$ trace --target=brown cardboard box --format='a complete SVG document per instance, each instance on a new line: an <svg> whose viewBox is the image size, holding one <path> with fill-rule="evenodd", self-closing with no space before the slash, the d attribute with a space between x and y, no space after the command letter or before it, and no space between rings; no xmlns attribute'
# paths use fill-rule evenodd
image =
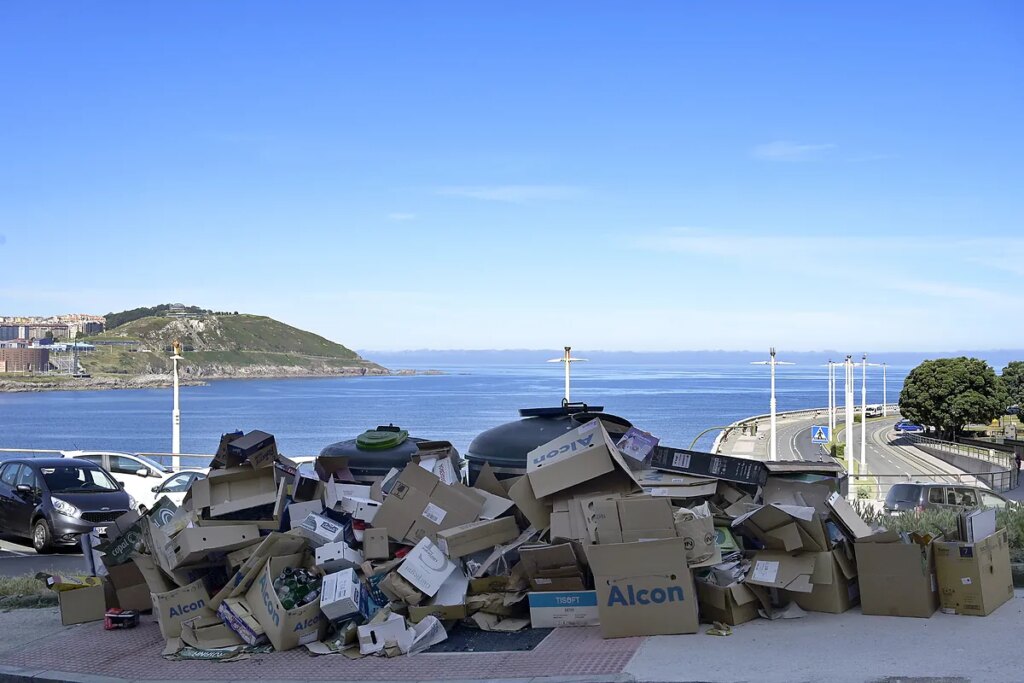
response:
<svg viewBox="0 0 1024 683"><path fill-rule="evenodd" d="M191 487L191 496L195 510L209 509L209 516L216 517L259 506L276 504L278 500L278 487L274 480L274 468L263 468L237 467L229 469L211 470L207 478L196 480Z"/></svg>
<svg viewBox="0 0 1024 683"><path fill-rule="evenodd" d="M182 622L199 617L210 617L215 615L208 607L209 595L201 579L183 587L177 587L165 593L152 593L153 613L159 625L161 632L165 639L178 638L180 635Z"/></svg>
<svg viewBox="0 0 1024 683"><path fill-rule="evenodd" d="M208 554L215 552L228 552L251 545L259 541L259 529L256 525L242 524L187 528L178 533L172 540L172 551L174 558L174 568L204 560Z"/></svg>
<svg viewBox="0 0 1024 683"><path fill-rule="evenodd" d="M552 507L550 502L541 500L535 493L528 477L523 476L505 481L512 481L507 494L514 502L519 511L525 519L534 529L541 530L552 526Z"/></svg>
<svg viewBox="0 0 1024 683"><path fill-rule="evenodd" d="M630 482L637 492L641 490L628 466L624 461L599 419L595 419L550 441L527 454L527 476L531 483L534 494L540 498L569 489L579 484L607 475L606 479L622 479Z"/></svg>
<svg viewBox="0 0 1024 683"><path fill-rule="evenodd" d="M68 625L96 621L104 619L106 608L106 604L103 584L93 586L89 586L68 590L58 591L58 599L62 625Z"/></svg>
<svg viewBox="0 0 1024 683"><path fill-rule="evenodd" d="M587 546L586 551L595 579L602 636L607 638L650 635L696 633L698 629L698 605L682 539L673 538L636 543Z"/></svg>
<svg viewBox="0 0 1024 683"><path fill-rule="evenodd" d="M245 595L264 566L269 558L277 556L287 556L304 550L307 546L305 539L290 533L279 533L275 532L264 538L253 553L248 557L220 591L208 600L212 610L217 608L226 597L240 597Z"/></svg>
<svg viewBox="0 0 1024 683"><path fill-rule="evenodd" d="M513 518L506 517L487 521L472 522L438 532L437 537L437 546L450 558L455 559L514 540L519 534L519 530Z"/></svg>
<svg viewBox="0 0 1024 683"><path fill-rule="evenodd" d="M701 620L708 622L718 621L731 625L738 625L750 621L759 617L758 610L761 605L753 591L743 583L738 583L724 588L713 584L701 581L696 581L696 589Z"/></svg>
<svg viewBox="0 0 1024 683"><path fill-rule="evenodd" d="M858 539L855 548L861 598L862 612L867 615L914 617L929 618L938 609L939 600L932 544L903 543L897 532L883 532L878 534Z"/></svg>
<svg viewBox="0 0 1024 683"><path fill-rule="evenodd" d="M423 538L432 536L439 531L477 520L484 503L483 499L472 490L460 484L445 485L434 475L415 464L409 464L402 472L383 504L375 514L373 525L387 529L390 537L400 542L416 543Z"/></svg>
<svg viewBox="0 0 1024 683"><path fill-rule="evenodd" d="M934 543L935 563L940 599L940 606L944 609L963 615L986 616L1014 596L1010 567L1007 531L1003 529L979 541L971 543L955 541L938 541Z"/></svg>
<svg viewBox="0 0 1024 683"><path fill-rule="evenodd" d="M790 593L789 595L803 610L839 614L848 610L859 601L859 592L856 567L852 561L846 557L842 549L837 549L827 552L806 554L814 559L814 571L811 577L812 590L808 593L800 591Z"/></svg>
<svg viewBox="0 0 1024 683"><path fill-rule="evenodd" d="M326 619L321 617L319 600L286 611L273 587L273 582L286 567L301 567L307 565L305 552L279 557L271 557L265 564L246 594L245 600L276 651L288 650L304 644L319 640L326 631Z"/></svg>
<svg viewBox="0 0 1024 683"><path fill-rule="evenodd" d="M745 583L795 592L810 593L814 587L811 580L815 570L815 558L813 554L804 553L792 554L783 551L761 550L754 555L750 571L745 579Z"/></svg>
<svg viewBox="0 0 1024 683"><path fill-rule="evenodd" d="M620 498L605 496L585 499L582 503L586 526L592 543L626 543L644 540L671 538L676 536L672 505L668 499L643 496L628 498Z"/></svg>
<svg viewBox="0 0 1024 683"><path fill-rule="evenodd" d="M230 441L227 445L228 456L235 461L242 461L254 468L271 467L278 454L275 439L273 435L258 430L254 430L241 437Z"/></svg>
<svg viewBox="0 0 1024 683"><path fill-rule="evenodd" d="M732 524L732 528L738 528L762 542L767 549L786 551L824 552L830 549L827 533L820 517L813 507L789 506L773 504L762 506L735 519Z"/></svg>
<svg viewBox="0 0 1024 683"><path fill-rule="evenodd" d="M363 543L364 549L364 555L366 559L377 560L386 560L390 558L390 546L388 534L386 528L373 528L365 530Z"/></svg>
<svg viewBox="0 0 1024 683"><path fill-rule="evenodd" d="M132 562L107 567L108 578L113 588L118 608L131 610L144 611L152 609L149 587L144 576L137 565Z"/></svg>
<svg viewBox="0 0 1024 683"><path fill-rule="evenodd" d="M353 482L354 478L349 468L349 461L347 457L343 456L320 456L316 458L315 466L315 470L322 481L329 482Z"/></svg>
<svg viewBox="0 0 1024 683"><path fill-rule="evenodd" d="M538 592L549 591L574 591L587 589L585 573L572 543L563 543L554 545L520 546L520 557L524 574L529 580L531 589Z"/></svg>

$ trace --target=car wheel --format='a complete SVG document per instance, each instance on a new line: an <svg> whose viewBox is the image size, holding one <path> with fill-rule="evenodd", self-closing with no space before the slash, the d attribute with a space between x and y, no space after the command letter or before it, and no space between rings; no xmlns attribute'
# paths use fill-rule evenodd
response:
<svg viewBox="0 0 1024 683"><path fill-rule="evenodd" d="M32 539L32 544L37 553L42 554L48 554L53 552L54 548L52 540L52 535L48 524L45 519L38 519L33 528Z"/></svg>

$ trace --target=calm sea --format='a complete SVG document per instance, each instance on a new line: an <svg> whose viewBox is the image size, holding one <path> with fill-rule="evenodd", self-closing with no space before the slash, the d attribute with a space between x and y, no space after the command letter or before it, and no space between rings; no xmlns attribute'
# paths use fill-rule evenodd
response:
<svg viewBox="0 0 1024 683"><path fill-rule="evenodd" d="M536 366L440 367L444 375L390 377L227 380L181 390L181 436L183 453L213 453L222 431L259 429L275 434L281 452L287 455L314 455L331 442L352 438L380 424L398 424L417 437L450 440L463 454L477 433L518 418L517 408L559 405L564 387L561 366ZM769 376L767 367L746 365L664 366L590 364L573 366L572 399L602 406L660 437L665 444L687 447L700 431L769 410ZM169 452L171 448L171 389L0 394L0 448L105 449L138 452ZM786 366L777 370L777 398L779 411L827 405L827 368ZM888 367L888 401L896 402L908 368ZM868 403L882 402L881 372L869 371ZM702 436L697 448L709 449L717 432ZM860 402L859 370L855 398Z"/></svg>

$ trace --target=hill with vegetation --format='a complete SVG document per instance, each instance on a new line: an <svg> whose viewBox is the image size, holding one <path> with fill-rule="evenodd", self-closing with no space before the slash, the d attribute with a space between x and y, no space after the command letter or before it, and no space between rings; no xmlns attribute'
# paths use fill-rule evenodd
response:
<svg viewBox="0 0 1024 683"><path fill-rule="evenodd" d="M97 345L96 351L80 354L80 363L92 375L138 375L170 373L172 345L176 339L181 342L184 361L178 363L183 376L197 379L230 377L388 374L388 369L364 359L348 348L315 334L285 324L265 316L206 312L192 307L177 315L167 315L167 308L157 314L134 318L134 310L120 317L121 323L99 335L81 339Z"/></svg>

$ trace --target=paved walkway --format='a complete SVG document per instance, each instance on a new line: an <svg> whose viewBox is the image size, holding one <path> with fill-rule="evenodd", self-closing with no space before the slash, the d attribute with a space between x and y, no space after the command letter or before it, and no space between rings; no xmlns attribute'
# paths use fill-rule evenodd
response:
<svg viewBox="0 0 1024 683"><path fill-rule="evenodd" d="M810 613L800 619L777 621L758 620L736 627L731 637L698 635L602 640L596 628L556 629L532 652L427 654L389 659L371 658L351 661L342 656L311 657L304 649L257 656L234 663L164 660L160 655L163 643L151 616L137 630L105 632L98 623L61 628L56 609L11 611L0 616L0 680L111 681L223 681L227 680L296 681L448 681L471 680L504 681L631 681L654 682L685 681L730 682L735 681L852 683L890 681L1021 681L1020 665L1016 658L1024 609L1024 590L1018 590L1015 598L986 618L962 617L938 613L929 619L863 616L858 607L842 615Z"/></svg>

